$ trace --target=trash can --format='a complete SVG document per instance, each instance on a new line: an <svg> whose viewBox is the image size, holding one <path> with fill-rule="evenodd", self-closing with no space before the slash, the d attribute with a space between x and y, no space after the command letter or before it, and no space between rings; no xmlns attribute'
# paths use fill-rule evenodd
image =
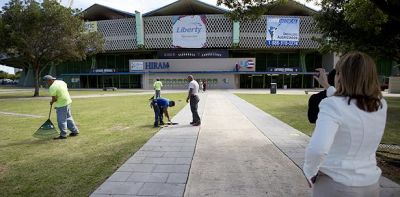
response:
<svg viewBox="0 0 400 197"><path fill-rule="evenodd" d="M277 88L277 83L271 83L270 93L272 94L276 94Z"/></svg>

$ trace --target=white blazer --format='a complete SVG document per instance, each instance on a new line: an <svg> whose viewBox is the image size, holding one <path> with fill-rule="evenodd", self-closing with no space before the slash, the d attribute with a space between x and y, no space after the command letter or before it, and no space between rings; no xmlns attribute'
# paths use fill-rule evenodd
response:
<svg viewBox="0 0 400 197"><path fill-rule="evenodd" d="M311 178L316 175L318 171L325 173L335 181L348 186L367 186L377 183L382 172L377 166L375 154L383 134L386 122L387 105L386 101L382 99L382 108L375 112L368 112L361 110L357 107L355 99L353 99L348 106L348 97L331 96L335 90L332 86L327 91L328 98L321 101L319 106L320 110L316 124L316 127L306 150L305 161L303 168L304 173L310 182Z"/></svg>

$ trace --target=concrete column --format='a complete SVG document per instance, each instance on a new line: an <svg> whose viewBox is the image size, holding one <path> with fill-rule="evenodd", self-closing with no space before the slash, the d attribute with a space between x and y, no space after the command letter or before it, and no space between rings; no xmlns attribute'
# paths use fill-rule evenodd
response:
<svg viewBox="0 0 400 197"><path fill-rule="evenodd" d="M91 58L91 70L97 69L96 68L97 66L96 61L96 57L94 54Z"/></svg>
<svg viewBox="0 0 400 197"><path fill-rule="evenodd" d="M137 46L144 46L144 32L143 19L141 13L137 11L135 11L136 30L136 34Z"/></svg>
<svg viewBox="0 0 400 197"><path fill-rule="evenodd" d="M19 86L23 86L26 76L27 70L24 68L21 73L20 78L18 84Z"/></svg>
<svg viewBox="0 0 400 197"><path fill-rule="evenodd" d="M34 67L30 66L26 74L24 81L22 85L25 87L33 87L34 83L34 75L33 68Z"/></svg>
<svg viewBox="0 0 400 197"><path fill-rule="evenodd" d="M400 63L399 65L396 61L392 61L392 65L391 76L396 76L400 75Z"/></svg>
<svg viewBox="0 0 400 197"><path fill-rule="evenodd" d="M54 76L56 76L57 72L56 74L56 66L55 65L51 65L50 69L48 74Z"/></svg>
<svg viewBox="0 0 400 197"><path fill-rule="evenodd" d="M142 75L142 88L146 90L150 89L149 84L149 80L148 82L149 78L149 74L147 73L146 73Z"/></svg>
<svg viewBox="0 0 400 197"><path fill-rule="evenodd" d="M300 55L299 62L300 60L299 64L302 71L303 72L307 72L306 64L305 59L306 53L304 52L300 52L299 57Z"/></svg>
<svg viewBox="0 0 400 197"><path fill-rule="evenodd" d="M333 52L334 62L333 67L334 69L336 65L340 58L340 55L342 54L334 53Z"/></svg>
<svg viewBox="0 0 400 197"><path fill-rule="evenodd" d="M233 40L232 42L234 46L238 46L240 41L240 22L235 21L234 23L233 21Z"/></svg>
<svg viewBox="0 0 400 197"><path fill-rule="evenodd" d="M335 58L334 54L324 54L322 57L322 67L329 72L330 71L334 68L335 64Z"/></svg>

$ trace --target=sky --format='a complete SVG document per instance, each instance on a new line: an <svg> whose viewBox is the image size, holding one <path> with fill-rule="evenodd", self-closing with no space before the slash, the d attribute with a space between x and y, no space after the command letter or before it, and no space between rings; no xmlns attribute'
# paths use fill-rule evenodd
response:
<svg viewBox="0 0 400 197"><path fill-rule="evenodd" d="M85 9L96 3L114 8L124 11L134 13L136 10L140 12L145 13L177 1L178 0L73 0L72 8L76 8ZM305 3L305 0L296 0L314 9L319 10L319 7L314 5L314 3ZM217 0L199 0L212 5L216 5ZM0 7L4 6L9 0L0 0ZM60 0L63 5L68 5L69 0Z"/></svg>
<svg viewBox="0 0 400 197"><path fill-rule="evenodd" d="M145 13L177 1L178 0L73 0L72 8L85 9L96 3L107 6L127 12L134 13L136 10L142 13ZM319 10L319 7L314 5L314 3L305 2L305 0L297 0L297 1L307 5L307 6L316 10ZM0 69L13 74L13 69L0 65ZM199 0L212 5L216 5L217 0ZM3 7L10 0L0 0L0 7ZM69 0L61 0L62 5L68 5Z"/></svg>

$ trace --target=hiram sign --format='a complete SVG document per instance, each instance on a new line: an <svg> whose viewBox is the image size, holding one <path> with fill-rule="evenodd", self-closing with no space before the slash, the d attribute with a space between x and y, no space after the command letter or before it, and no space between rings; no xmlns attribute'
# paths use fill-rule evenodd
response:
<svg viewBox="0 0 400 197"><path fill-rule="evenodd" d="M161 69L168 69L170 67L169 62L145 62L145 70Z"/></svg>

